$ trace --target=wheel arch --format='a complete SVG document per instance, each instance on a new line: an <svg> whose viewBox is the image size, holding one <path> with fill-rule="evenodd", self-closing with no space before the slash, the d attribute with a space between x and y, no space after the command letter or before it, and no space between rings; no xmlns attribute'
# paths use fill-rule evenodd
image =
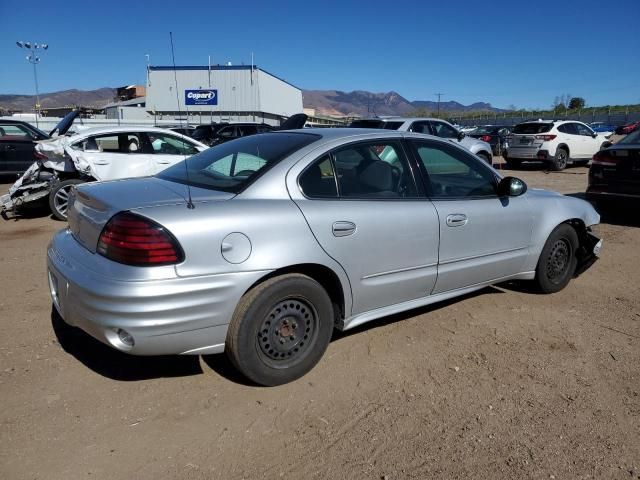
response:
<svg viewBox="0 0 640 480"><path fill-rule="evenodd" d="M305 275L317 281L325 290L328 294L334 307L334 326L340 328L346 316L346 312L350 310L351 294L350 285L344 285L339 276L330 268L324 265L315 263L303 263L280 268L272 271L255 282L248 288L245 294L260 284L272 278L287 274L296 273Z"/></svg>
<svg viewBox="0 0 640 480"><path fill-rule="evenodd" d="M556 156L558 150L561 149L565 150L567 153L568 158L570 158L571 154L571 151L569 147L566 143L560 143L556 148Z"/></svg>

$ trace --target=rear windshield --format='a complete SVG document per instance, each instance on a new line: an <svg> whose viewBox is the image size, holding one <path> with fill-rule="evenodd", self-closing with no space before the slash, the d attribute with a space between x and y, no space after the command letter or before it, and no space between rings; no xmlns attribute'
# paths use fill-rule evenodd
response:
<svg viewBox="0 0 640 480"><path fill-rule="evenodd" d="M618 142L616 143L621 144L640 144L640 129L629 134Z"/></svg>
<svg viewBox="0 0 640 480"><path fill-rule="evenodd" d="M544 123L536 122L534 123L523 123L515 126L513 130L513 134L537 134L544 133L550 131L553 126L553 123Z"/></svg>
<svg viewBox="0 0 640 480"><path fill-rule="evenodd" d="M348 127L355 128L369 128L378 129L397 130L405 122L399 121L370 120L354 120Z"/></svg>
<svg viewBox="0 0 640 480"><path fill-rule="evenodd" d="M303 133L266 133L244 137L224 143L206 150L168 168L157 175L158 178L199 187L212 189L235 193L239 193L257 178L274 165L292 153L322 137L318 135Z"/></svg>

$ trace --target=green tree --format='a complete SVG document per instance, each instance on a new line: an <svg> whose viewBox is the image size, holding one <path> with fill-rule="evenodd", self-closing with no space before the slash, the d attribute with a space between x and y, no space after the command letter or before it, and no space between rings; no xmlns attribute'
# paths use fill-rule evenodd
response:
<svg viewBox="0 0 640 480"><path fill-rule="evenodd" d="M585 102L584 98L580 97L572 97L569 102L568 108L571 110L576 109L583 109L585 106Z"/></svg>

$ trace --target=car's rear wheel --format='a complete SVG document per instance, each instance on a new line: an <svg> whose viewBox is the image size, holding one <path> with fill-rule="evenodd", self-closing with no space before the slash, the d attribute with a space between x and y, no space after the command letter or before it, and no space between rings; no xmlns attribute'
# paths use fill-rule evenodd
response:
<svg viewBox="0 0 640 480"><path fill-rule="evenodd" d="M231 361L242 374L257 384L272 386L283 384L297 379L309 372L318 362L324 353L330 341L333 329L333 306L328 294L321 285L310 277L300 274L287 274L264 281L245 294L238 304L227 333L226 350Z"/></svg>
<svg viewBox="0 0 640 480"><path fill-rule="evenodd" d="M55 184L49 195L49 205L53 216L60 220L67 221L67 215L69 196L72 188L76 185L86 183L82 180L78 179L68 179Z"/></svg>
<svg viewBox="0 0 640 480"><path fill-rule="evenodd" d="M535 281L537 285L543 293L554 293L564 289L573 276L575 272L577 264L576 252L579 246L578 236L574 228L567 224L563 224L556 227L548 238L539 257L536 273Z"/></svg>
<svg viewBox="0 0 640 480"><path fill-rule="evenodd" d="M551 169L555 171L559 171L564 169L568 166L569 156L568 151L564 148L561 147L557 149L555 158L550 161L550 165Z"/></svg>

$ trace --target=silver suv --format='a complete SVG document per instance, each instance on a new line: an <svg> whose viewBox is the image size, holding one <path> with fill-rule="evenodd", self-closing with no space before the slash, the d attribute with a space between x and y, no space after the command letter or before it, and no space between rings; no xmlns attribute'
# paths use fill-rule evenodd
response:
<svg viewBox="0 0 640 480"><path fill-rule="evenodd" d="M468 136L464 133L459 131L449 123L443 120L435 118L393 117L385 117L383 118L375 118L355 120L348 126L352 128L371 128L403 131L407 131L426 134L448 139L453 142L465 148L482 159L491 166L493 161L492 148L488 143Z"/></svg>

